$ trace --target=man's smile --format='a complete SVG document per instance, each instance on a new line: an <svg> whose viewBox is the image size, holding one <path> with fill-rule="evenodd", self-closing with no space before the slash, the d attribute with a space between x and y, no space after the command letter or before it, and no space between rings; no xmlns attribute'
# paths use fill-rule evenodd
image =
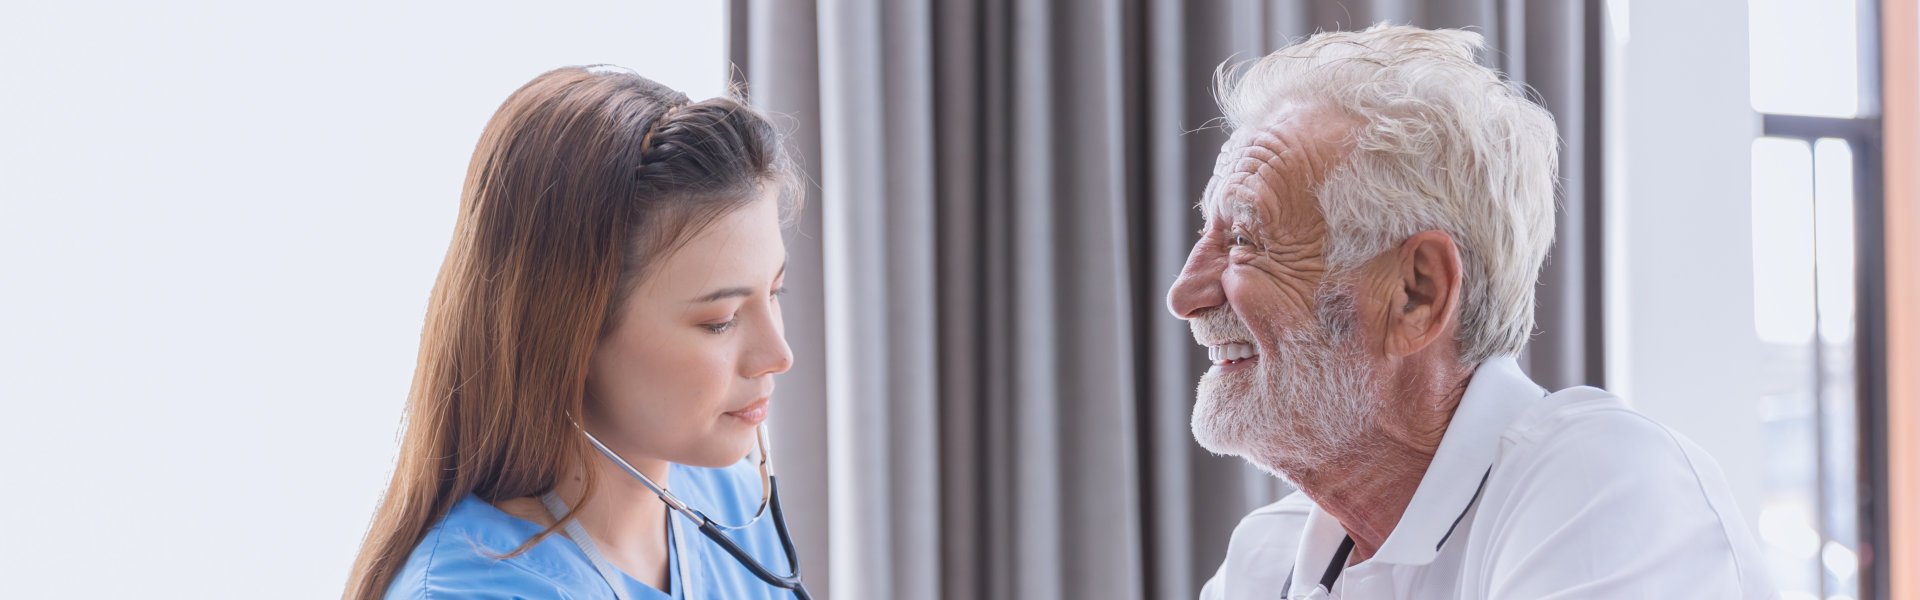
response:
<svg viewBox="0 0 1920 600"><path fill-rule="evenodd" d="M1258 359L1259 351L1257 346L1249 342L1227 342L1207 346L1209 359L1216 367L1233 366L1251 362Z"/></svg>

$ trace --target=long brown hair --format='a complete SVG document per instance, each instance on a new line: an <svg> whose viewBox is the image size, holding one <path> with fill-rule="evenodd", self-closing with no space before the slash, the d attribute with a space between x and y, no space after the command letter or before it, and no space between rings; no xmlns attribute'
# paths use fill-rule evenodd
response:
<svg viewBox="0 0 1920 600"><path fill-rule="evenodd" d="M767 187L791 180L775 131L764 118L732 97L690 102L683 94L643 77L616 69L567 67L544 73L513 93L488 122L470 162L454 235L430 299L396 467L351 572L344 597L353 600L379 599L427 531L469 492L490 503L549 492L569 464L585 464L589 450L566 416L581 414L590 357L620 305L654 262L716 219L753 202ZM556 530L557 524L514 551L523 552Z"/></svg>

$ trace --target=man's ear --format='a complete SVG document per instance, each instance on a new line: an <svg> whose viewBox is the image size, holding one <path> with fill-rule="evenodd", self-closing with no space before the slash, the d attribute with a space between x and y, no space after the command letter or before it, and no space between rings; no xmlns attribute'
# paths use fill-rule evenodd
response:
<svg viewBox="0 0 1920 600"><path fill-rule="evenodd" d="M1390 283L1395 291L1387 314L1385 348L1388 356L1401 357L1416 354L1454 329L1462 279L1462 264L1452 237L1443 232L1431 230L1414 234L1398 247Z"/></svg>

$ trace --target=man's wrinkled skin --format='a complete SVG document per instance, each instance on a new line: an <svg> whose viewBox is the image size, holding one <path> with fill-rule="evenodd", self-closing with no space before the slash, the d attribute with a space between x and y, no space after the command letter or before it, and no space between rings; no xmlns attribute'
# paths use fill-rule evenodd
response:
<svg viewBox="0 0 1920 600"><path fill-rule="evenodd" d="M1461 262L1451 237L1439 231L1423 231L1328 280L1327 224L1314 193L1351 151L1351 131L1359 123L1339 110L1311 104L1287 103L1270 112L1268 120L1241 127L1225 144L1201 204L1206 224L1167 299L1172 314L1192 321L1199 344L1223 344L1231 331L1249 332L1261 355L1253 361L1276 359L1290 340L1326 338L1345 346L1319 359L1333 364L1270 365L1207 376L1251 378L1273 369L1315 369L1368 377L1367 397L1343 399L1365 409L1355 431L1312 430L1314 422L1268 423L1269 431L1291 431L1295 434L1236 441L1234 435L1260 431L1257 427L1221 433L1230 450L1290 480L1345 527L1355 542L1351 563L1373 556L1405 512L1463 394L1473 366L1459 363L1458 329ZM1326 326L1321 298L1345 299L1352 330L1345 335L1304 335ZM1204 410L1235 399L1203 397L1195 414L1196 436L1200 436ZM1295 407L1279 414L1312 415L1324 407ZM1284 403L1270 393L1242 401Z"/></svg>

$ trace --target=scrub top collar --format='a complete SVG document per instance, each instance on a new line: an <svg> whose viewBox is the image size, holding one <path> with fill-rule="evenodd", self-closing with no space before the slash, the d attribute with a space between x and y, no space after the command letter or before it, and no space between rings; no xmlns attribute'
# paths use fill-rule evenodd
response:
<svg viewBox="0 0 1920 600"><path fill-rule="evenodd" d="M1430 564L1472 507L1487 480L1505 430L1512 421L1547 392L1522 373L1515 358L1504 356L1489 359L1477 367L1424 476L1399 522L1376 553L1364 562L1414 566ZM1308 514L1288 589L1309 589L1318 587L1345 533L1336 519L1315 505Z"/></svg>

